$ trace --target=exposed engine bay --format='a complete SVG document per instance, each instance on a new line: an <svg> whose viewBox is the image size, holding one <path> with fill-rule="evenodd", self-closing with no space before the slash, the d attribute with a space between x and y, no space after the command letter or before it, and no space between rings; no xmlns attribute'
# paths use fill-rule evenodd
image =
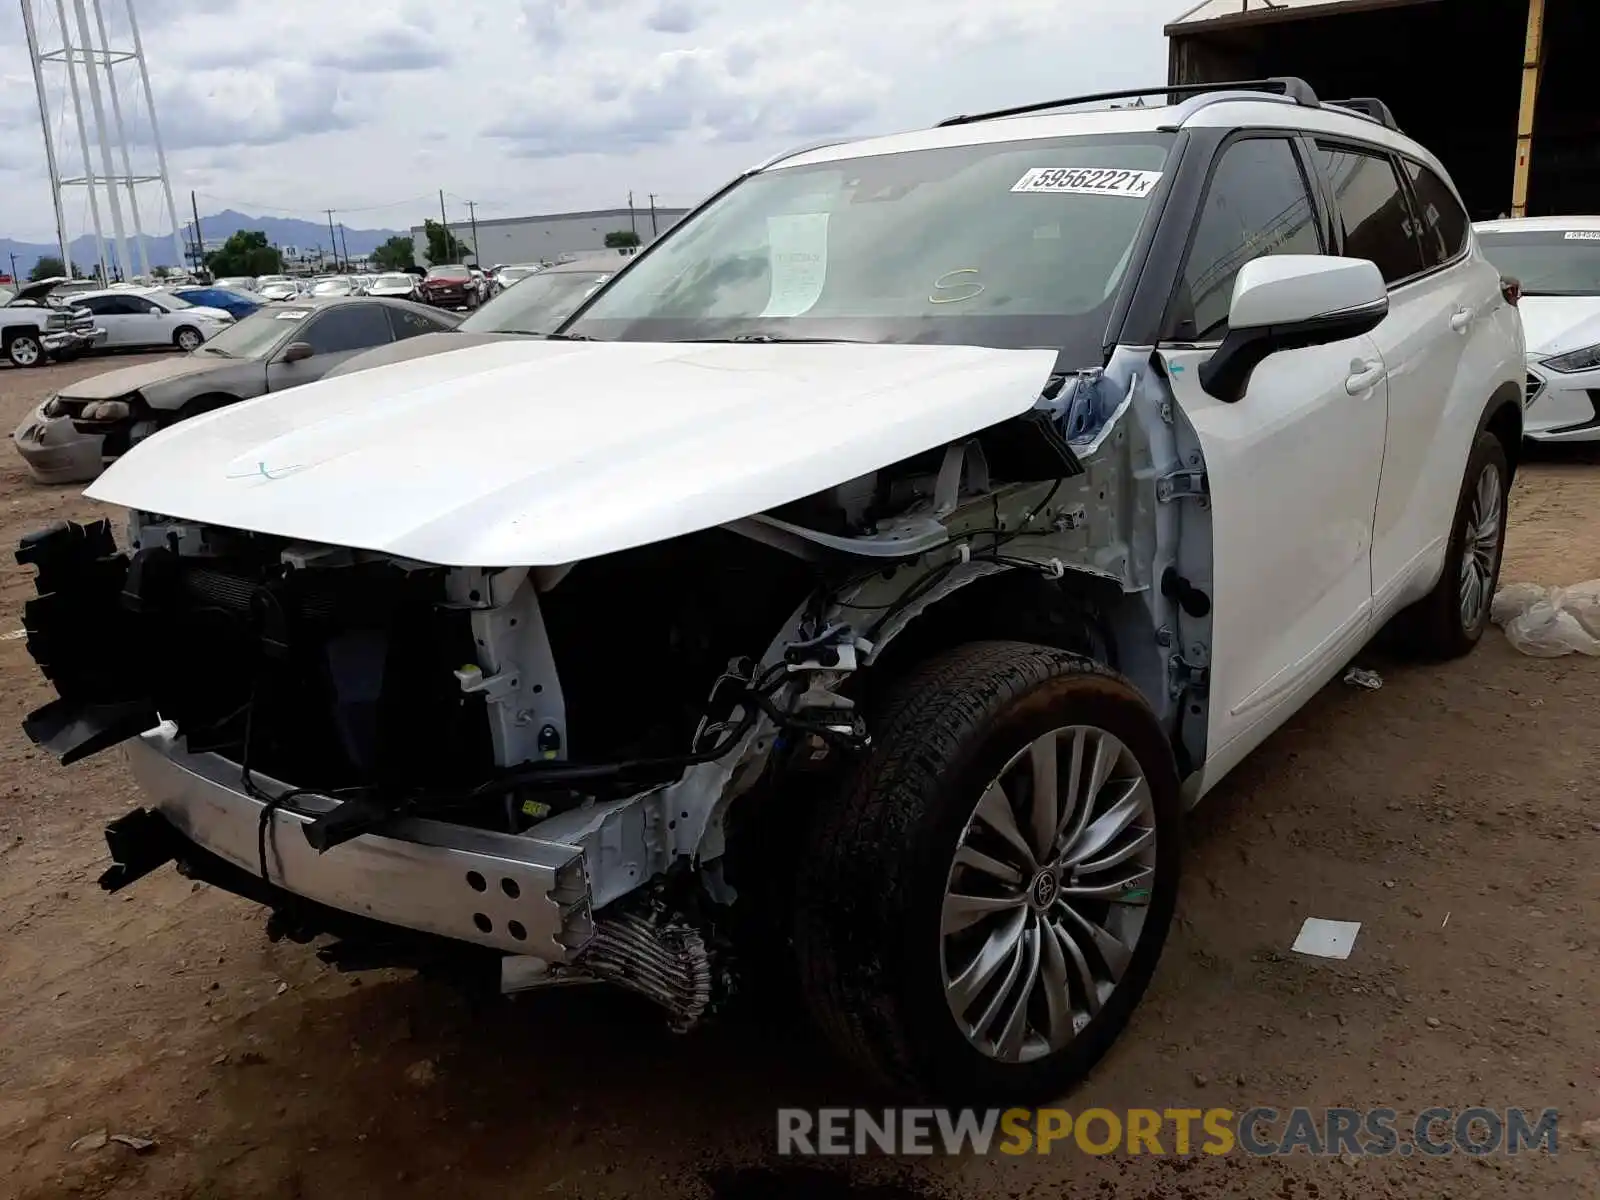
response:
<svg viewBox="0 0 1600 1200"><path fill-rule="evenodd" d="M952 640L1026 636L1102 659L1134 679L1195 763L1204 752L1204 718L1184 698L1204 683L1191 660L1176 670L1172 648L1208 645L1209 532L1202 504L1181 534L1170 479L1197 474L1146 359L1055 381L1034 413L763 514L645 546L557 567L451 568L135 512L120 545L109 523L58 526L25 539L17 559L36 568L38 596L26 608L27 645L60 697L28 718L28 735L69 762L123 743L151 802L107 831L116 864L101 881L114 891L171 860L191 874L270 905L273 936L340 938L329 958L351 967L477 955L505 992L559 983L611 981L651 996L686 1027L728 990L725 914L765 869L737 862L741 817L777 805L795 779L826 785L870 742L873 690L928 647Z"/></svg>

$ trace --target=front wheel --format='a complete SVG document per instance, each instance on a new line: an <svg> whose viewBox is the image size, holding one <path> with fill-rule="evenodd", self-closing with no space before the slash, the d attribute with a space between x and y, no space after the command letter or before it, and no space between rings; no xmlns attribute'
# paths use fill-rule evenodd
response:
<svg viewBox="0 0 1600 1200"><path fill-rule="evenodd" d="M1434 590L1408 613L1407 645L1425 659L1447 659L1463 656L1475 647L1487 627L1501 565L1508 514L1507 500L1511 473L1504 446L1491 432L1480 432L1467 462L1441 577Z"/></svg>
<svg viewBox="0 0 1600 1200"><path fill-rule="evenodd" d="M1181 794L1169 743L1155 715L1130 683L1104 667L1060 650L1010 641L970 644L933 661L907 682L875 725L874 747L852 785L818 815L798 880L795 939L803 987L817 1024L848 1059L896 1091L955 1104L1028 1103L1059 1096L1083 1077L1122 1031L1151 978L1174 912L1179 872Z"/></svg>
<svg viewBox="0 0 1600 1200"><path fill-rule="evenodd" d="M16 367L32 367L42 365L45 357L41 342L36 335L26 332L19 332L12 335L6 342L5 350L7 359Z"/></svg>
<svg viewBox="0 0 1600 1200"><path fill-rule="evenodd" d="M186 326L178 329L175 334L174 340L178 349L186 353L192 352L200 346L204 340L198 330Z"/></svg>

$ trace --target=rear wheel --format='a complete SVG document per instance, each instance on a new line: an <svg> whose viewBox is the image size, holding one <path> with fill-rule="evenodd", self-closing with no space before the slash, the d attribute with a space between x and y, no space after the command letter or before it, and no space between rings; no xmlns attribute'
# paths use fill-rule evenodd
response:
<svg viewBox="0 0 1600 1200"><path fill-rule="evenodd" d="M898 1091L960 1104L1026 1102L1058 1096L1087 1073L1125 1026L1153 973L1173 913L1179 870L1180 791L1169 744L1154 714L1130 683L1100 665L1058 650L1019 642L969 644L934 661L907 682L878 723L873 750L852 785L820 815L802 860L796 907L796 947L807 1000L818 1024L849 1060Z"/></svg>
<svg viewBox="0 0 1600 1200"><path fill-rule="evenodd" d="M174 341L178 349L186 353L194 351L203 343L203 338L199 331L192 327L185 326L179 328L174 334Z"/></svg>
<svg viewBox="0 0 1600 1200"><path fill-rule="evenodd" d="M41 342L35 333L20 331L12 334L6 341L5 350L7 359L16 367L30 367L42 365L45 358Z"/></svg>
<svg viewBox="0 0 1600 1200"><path fill-rule="evenodd" d="M1494 434L1485 431L1478 436L1466 468L1441 578L1433 591L1408 613L1406 642L1413 651L1427 658L1442 659L1464 656L1478 643L1489 622L1490 607L1498 583L1507 521L1510 471L1504 447Z"/></svg>

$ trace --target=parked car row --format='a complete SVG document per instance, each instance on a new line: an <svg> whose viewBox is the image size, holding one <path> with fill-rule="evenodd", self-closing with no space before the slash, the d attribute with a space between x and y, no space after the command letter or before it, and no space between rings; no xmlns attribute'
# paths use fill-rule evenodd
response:
<svg viewBox="0 0 1600 1200"><path fill-rule="evenodd" d="M236 319L227 309L194 302L164 289L129 287L76 292L66 300L57 300L53 294L64 280L50 279L23 286L16 294L7 293L0 328L0 344L13 367L40 366L47 358L70 359L88 350L170 347L189 352Z"/></svg>

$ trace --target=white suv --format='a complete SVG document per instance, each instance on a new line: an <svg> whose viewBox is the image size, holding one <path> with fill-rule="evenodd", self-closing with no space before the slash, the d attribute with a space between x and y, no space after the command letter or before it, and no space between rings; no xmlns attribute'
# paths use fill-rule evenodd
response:
<svg viewBox="0 0 1600 1200"><path fill-rule="evenodd" d="M1376 106L1323 105L1300 80L1222 86L1166 107L1060 112L1086 97L790 154L744 174L630 262L551 337L504 337L307 385L182 424L132 449L87 494L132 510L120 552L107 525L57 527L23 544L42 596L25 613L30 648L61 697L27 719L28 735L69 761L123 741L150 802L109 827L113 890L166 863L271 907L273 936L336 935L335 961L483 968L507 991L602 979L651 997L687 1026L714 1010L751 956L785 956L821 1028L860 1067L908 1091L970 1103L1056 1096L1112 1044L1152 976L1175 906L1183 813L1337 673L1382 625L1402 618L1417 654L1463 655L1486 627L1522 426L1522 326L1441 165Z"/></svg>

